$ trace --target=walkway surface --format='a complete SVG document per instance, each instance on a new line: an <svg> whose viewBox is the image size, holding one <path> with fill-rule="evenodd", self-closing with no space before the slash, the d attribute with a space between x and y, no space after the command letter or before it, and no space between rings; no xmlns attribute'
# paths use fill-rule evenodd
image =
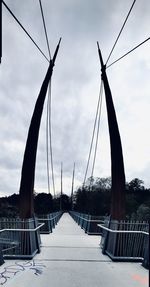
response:
<svg viewBox="0 0 150 287"><path fill-rule="evenodd" d="M99 246L100 238L99 236L90 236L84 233L84 232L73 220L69 215L65 213L60 220L53 233L48 235L42 235L42 244L41 253L36 255L34 259L29 261L7 260L0 268L0 285L15 287L93 287L133 287L148 286L148 271L141 266L141 263L115 263L110 260L108 256L102 255L101 250Z"/></svg>

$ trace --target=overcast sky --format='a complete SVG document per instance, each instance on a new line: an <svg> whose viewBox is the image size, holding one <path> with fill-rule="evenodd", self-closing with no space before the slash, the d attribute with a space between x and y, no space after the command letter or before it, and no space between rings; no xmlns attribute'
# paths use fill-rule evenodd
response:
<svg viewBox="0 0 150 287"><path fill-rule="evenodd" d="M60 193L60 163L63 162L63 187L64 193L70 194L73 163L76 161L75 187L83 182L95 116L101 77L99 60L97 50L96 41L99 41L104 60L106 60L126 16L133 1L129 0L59 0L55 1L49 0L42 0L52 56L60 36L62 41L53 74L52 83L52 136L55 180L57 193ZM30 121L38 94L47 69L48 63L8 12L3 5L3 51L2 62L0 66L0 196L18 193L19 189L23 156ZM144 181L145 186L150 187L150 135L149 131L150 113L150 42L147 43L131 54L108 69L107 72L111 88L119 126L123 149L126 178L128 182L137 176ZM137 0L132 12L109 62L110 63L150 36L150 0ZM44 52L48 56L40 9L39 0L6 0L7 4ZM108 128L104 94L103 96L102 112L98 148L94 176L99 177L110 177L110 154ZM35 190L47 192L46 149L46 104L45 104L40 131L37 158L36 171ZM91 175L91 169L87 175Z"/></svg>

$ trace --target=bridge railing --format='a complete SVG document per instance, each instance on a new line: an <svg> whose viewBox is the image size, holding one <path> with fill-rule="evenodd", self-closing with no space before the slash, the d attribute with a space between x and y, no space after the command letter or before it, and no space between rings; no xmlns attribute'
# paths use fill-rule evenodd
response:
<svg viewBox="0 0 150 287"><path fill-rule="evenodd" d="M57 224L59 220L63 213L62 211L58 211L58 212L49 213L49 214L40 215L39 214L37 218L39 223L45 223L40 229L40 233L45 234L47 234L52 233L53 229Z"/></svg>
<svg viewBox="0 0 150 287"><path fill-rule="evenodd" d="M73 211L71 211L69 212L72 217L77 223L85 232L86 233L90 235L98 235L102 234L102 229L99 228L98 225L104 223L104 218L106 217L101 216L97 216L81 213Z"/></svg>
<svg viewBox="0 0 150 287"><path fill-rule="evenodd" d="M24 220L14 219L8 220L10 219L1 219L0 222L1 229L0 230L0 246L4 258L33 258L34 255L38 252L40 252L40 248L41 242L39 230L44 224L45 223L38 225L38 224L36 219L28 219Z"/></svg>
<svg viewBox="0 0 150 287"><path fill-rule="evenodd" d="M148 268L149 264L149 228L148 223L144 222L131 222L119 221L121 222L114 221L110 221L108 225L108 220L106 223L105 221L105 226L103 225L98 225L103 231L100 245L103 253L108 255L112 260L117 261L136 261L143 262L143 266L147 268Z"/></svg>
<svg viewBox="0 0 150 287"><path fill-rule="evenodd" d="M33 218L22 220L19 218L12 219L8 218L0 218L0 249L4 258L8 259L9 258L16 258L29 259L33 258L36 253L40 252L41 240L40 233L49 233L48 230L52 231L52 230L56 225L62 214L62 212L57 212L44 216L47 218ZM46 223L48 225L45 227Z"/></svg>

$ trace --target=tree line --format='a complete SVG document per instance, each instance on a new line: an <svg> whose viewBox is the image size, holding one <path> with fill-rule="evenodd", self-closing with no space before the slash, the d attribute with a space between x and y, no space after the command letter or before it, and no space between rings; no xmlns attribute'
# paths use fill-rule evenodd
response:
<svg viewBox="0 0 150 287"><path fill-rule="evenodd" d="M74 196L74 209L79 212L88 213L92 215L109 215L110 211L111 189L111 178L89 178L84 186L78 188ZM134 178L134 179L126 183L125 191L126 195L126 218L131 219L150 220L150 188L144 188L144 182L138 178Z"/></svg>
<svg viewBox="0 0 150 287"><path fill-rule="evenodd" d="M35 215L39 215L51 213L57 211L61 210L59 209L65 210L67 211L71 209L71 201L68 195L64 194L62 196L58 195L57 197L53 198L54 197L50 194L42 192L43 193L34 193L34 207ZM0 199L0 217L18 217L19 215L19 211L20 201L19 194L13 194L13 195L2 197Z"/></svg>
<svg viewBox="0 0 150 287"><path fill-rule="evenodd" d="M46 214L60 210L67 211L73 209L79 212L85 213L93 215L100 215L104 216L109 215L110 211L111 189L111 179L107 177L108 178L94 178L92 177L87 180L84 186L79 186L74 193L73 198L72 198L65 194L59 195L54 198L51 194L43 193L34 193L34 207L36 215ZM138 178L134 178L134 179L126 183L126 218L131 219L150 220L150 188L144 188L144 182ZM0 217L19 217L19 194L13 194L13 195L0 198Z"/></svg>

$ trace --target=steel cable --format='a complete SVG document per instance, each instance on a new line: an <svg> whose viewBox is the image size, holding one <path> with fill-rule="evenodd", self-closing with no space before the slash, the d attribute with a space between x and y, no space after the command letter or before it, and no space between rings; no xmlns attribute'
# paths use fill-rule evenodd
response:
<svg viewBox="0 0 150 287"><path fill-rule="evenodd" d="M110 58L115 47L117 43L124 28L126 23L133 8L136 1L137 0L134 0L128 13L123 24L119 33L113 46L108 57L105 65L107 65L108 62Z"/></svg>
<svg viewBox="0 0 150 287"><path fill-rule="evenodd" d="M50 148L50 156L51 166L52 180L53 188L54 198L55 196L55 184L54 175L53 162L53 158L52 141L52 136L51 119L51 108L52 110L51 103L51 82L50 80L48 92L47 107L47 124L46 128L47 130L47 134L49 133L49 137L47 136L46 138L47 144L47 154L49 152L49 148ZM40 7L43 23L45 35L47 46L49 54L50 59L51 59L51 55L49 41L47 33L46 24L45 20L44 13L41 0L39 0ZM47 155L47 165L48 183L48 188L50 191L50 187L49 170L49 158L48 154ZM49 140L49 145L48 143Z"/></svg>
<svg viewBox="0 0 150 287"><path fill-rule="evenodd" d="M84 186L86 181L88 169L89 169L89 165L92 151L94 139L95 133L96 128L97 120L99 113L101 98L101 93L100 91L99 93L99 94L97 106L95 119L94 124L92 135L92 137L90 147L88 158L86 169L83 183L83 188ZM101 92L101 87L100 85L100 90Z"/></svg>
<svg viewBox="0 0 150 287"><path fill-rule="evenodd" d="M102 101L103 87L103 81L101 81L100 92L100 102L98 116L97 128L96 141L95 145L94 154L92 168L90 180L89 191L91 188L92 184L92 180L94 172L96 157L97 153L97 149L99 136L100 123L101 117Z"/></svg>
<svg viewBox="0 0 150 287"><path fill-rule="evenodd" d="M34 40L24 27L14 14L6 4L3 0L2 1L3 5L6 7L9 12L20 26L26 34L37 48L40 52L45 58L49 63L49 59L47 57L36 43Z"/></svg>
<svg viewBox="0 0 150 287"><path fill-rule="evenodd" d="M45 20L43 9L41 0L39 0L39 1L41 12L43 23L45 34L47 45L50 59L51 59L51 55L49 43L47 32Z"/></svg>
<svg viewBox="0 0 150 287"><path fill-rule="evenodd" d="M132 52L138 48L146 42L150 40L150 37L148 37L148 38L139 44L129 51L119 58L106 67L107 68L111 67L112 65L119 61L123 58L128 55Z"/></svg>

